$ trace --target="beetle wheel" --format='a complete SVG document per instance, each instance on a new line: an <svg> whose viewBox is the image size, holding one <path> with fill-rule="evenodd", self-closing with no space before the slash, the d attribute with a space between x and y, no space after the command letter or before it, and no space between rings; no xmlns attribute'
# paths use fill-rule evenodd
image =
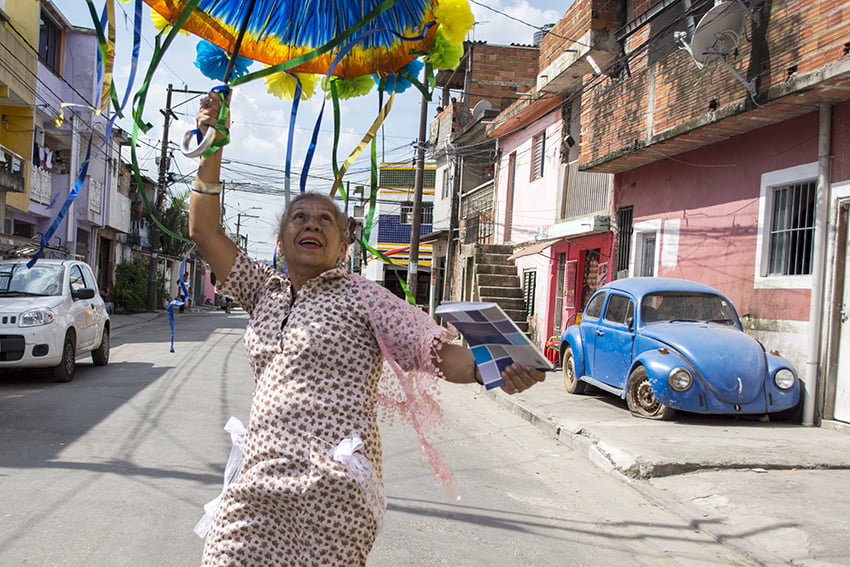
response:
<svg viewBox="0 0 850 567"><path fill-rule="evenodd" d="M568 393L575 394L580 394L584 393L587 385L585 382L579 380L576 375L574 358L571 347L567 346L563 357L562 370L565 388Z"/></svg>
<svg viewBox="0 0 850 567"><path fill-rule="evenodd" d="M629 409L633 415L644 418L660 420L670 420L676 411L661 403L656 397L653 391L647 375L646 369L642 366L638 366L630 373L626 388L626 401Z"/></svg>

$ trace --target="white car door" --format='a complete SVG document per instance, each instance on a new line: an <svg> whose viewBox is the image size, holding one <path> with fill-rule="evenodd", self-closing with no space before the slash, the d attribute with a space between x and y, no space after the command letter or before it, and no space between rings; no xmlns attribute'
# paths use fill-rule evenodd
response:
<svg viewBox="0 0 850 567"><path fill-rule="evenodd" d="M80 265L74 264L70 266L69 277L69 282L72 295L71 302L71 312L75 323L77 339L77 351L86 350L91 350L97 331L97 321L93 299L74 299L73 295L75 291L85 288L94 286L94 282L87 282Z"/></svg>

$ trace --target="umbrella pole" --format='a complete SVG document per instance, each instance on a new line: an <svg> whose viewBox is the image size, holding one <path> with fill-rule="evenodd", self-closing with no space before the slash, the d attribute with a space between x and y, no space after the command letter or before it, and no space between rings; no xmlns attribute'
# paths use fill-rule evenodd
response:
<svg viewBox="0 0 850 567"><path fill-rule="evenodd" d="M250 15L252 14L255 3L255 0L249 0L248 6L245 17L238 33L224 77L223 81L226 85L230 81L231 75L235 66L235 62L245 33L246 33Z"/></svg>

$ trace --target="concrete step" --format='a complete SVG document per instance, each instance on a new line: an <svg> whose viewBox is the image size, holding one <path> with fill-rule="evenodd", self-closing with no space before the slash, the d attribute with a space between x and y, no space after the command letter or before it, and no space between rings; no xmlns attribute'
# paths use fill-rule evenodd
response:
<svg viewBox="0 0 850 567"><path fill-rule="evenodd" d="M525 305L522 299L507 298L496 296L492 296L480 295L480 301L485 302L491 302L499 304L502 309L507 313L510 311L520 312L520 320L525 320ZM517 320L514 316L509 314L513 320Z"/></svg>
<svg viewBox="0 0 850 567"><path fill-rule="evenodd" d="M515 287L521 288L519 277L515 274L486 274L478 273L477 278L477 282L479 286Z"/></svg>
<svg viewBox="0 0 850 567"><path fill-rule="evenodd" d="M509 265L515 268L514 263L510 260L508 260L509 254L486 253L478 251L475 252L475 263L478 265L490 264L503 265Z"/></svg>
<svg viewBox="0 0 850 567"><path fill-rule="evenodd" d="M495 275L514 276L518 278L515 265L487 264L476 264L475 270L478 275Z"/></svg>
<svg viewBox="0 0 850 567"><path fill-rule="evenodd" d="M476 247L476 252L481 251L485 253L490 253L510 255L514 252L514 246L510 245L484 244L486 245L480 245Z"/></svg>
<svg viewBox="0 0 850 567"><path fill-rule="evenodd" d="M483 297L494 297L512 299L523 299L523 294L522 289L518 287L490 286L479 285L479 294Z"/></svg>

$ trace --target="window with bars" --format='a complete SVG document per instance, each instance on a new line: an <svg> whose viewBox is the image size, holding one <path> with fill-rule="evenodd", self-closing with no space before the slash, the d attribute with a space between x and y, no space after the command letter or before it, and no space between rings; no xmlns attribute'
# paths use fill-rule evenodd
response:
<svg viewBox="0 0 850 567"><path fill-rule="evenodd" d="M523 273L523 298L526 318L535 314L535 302L536 280L536 270L525 270Z"/></svg>
<svg viewBox="0 0 850 567"><path fill-rule="evenodd" d="M618 209L617 214L617 245L616 252L617 256L616 269L617 273L628 270L631 248L631 241L633 233L633 206Z"/></svg>
<svg viewBox="0 0 850 567"><path fill-rule="evenodd" d="M811 275L814 234L816 180L804 182L775 187L772 190L772 198L767 275Z"/></svg>
<svg viewBox="0 0 850 567"><path fill-rule="evenodd" d="M433 224L433 203L421 203L420 220L420 224L427 225ZM400 220L400 224L412 224L413 204L408 202L401 205Z"/></svg>
<svg viewBox="0 0 850 567"><path fill-rule="evenodd" d="M544 173L545 153L546 134L545 130L532 137L532 147L531 172L530 179L534 180L542 177Z"/></svg>

